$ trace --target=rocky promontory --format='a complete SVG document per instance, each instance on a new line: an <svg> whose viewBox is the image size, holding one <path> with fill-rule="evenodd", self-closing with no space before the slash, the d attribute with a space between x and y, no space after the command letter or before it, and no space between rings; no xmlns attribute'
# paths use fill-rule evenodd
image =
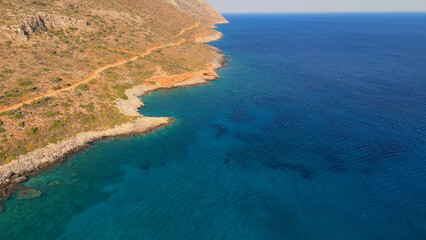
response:
<svg viewBox="0 0 426 240"><path fill-rule="evenodd" d="M20 184L30 176L61 162L71 155L86 148L91 142L106 138L144 134L171 124L175 120L167 117L149 117L139 114L139 108L145 106L139 97L154 90L199 85L218 78L216 69L222 66L225 59L219 50L203 43L220 39L224 35L214 30L214 24L227 22L219 12L203 0L156 0L134 1L116 0L110 7L105 0L90 0L72 4L66 1L35 2L28 5L19 0L0 1L0 22L4 23L0 29L0 56L9 60L0 63L0 200L8 197L11 192L20 190L18 198L25 199L39 196L38 190L26 189Z"/></svg>

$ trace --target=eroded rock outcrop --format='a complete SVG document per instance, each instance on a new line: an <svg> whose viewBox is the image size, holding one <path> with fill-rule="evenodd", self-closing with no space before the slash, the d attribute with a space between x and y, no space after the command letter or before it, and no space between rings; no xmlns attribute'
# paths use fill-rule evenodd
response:
<svg viewBox="0 0 426 240"><path fill-rule="evenodd" d="M73 18L68 16L64 16L51 14L47 15L43 14L38 14L38 15L25 19L23 23L19 25L11 26L2 26L0 29L0 33L7 39L21 41L26 41L30 40L31 36L37 32L43 31L64 29L73 28L76 30L88 30L90 23L86 21Z"/></svg>
<svg viewBox="0 0 426 240"><path fill-rule="evenodd" d="M185 12L186 13L199 19L201 19L207 22L215 24L228 23L228 22L215 8L205 1L203 0L168 0L168 1L180 10Z"/></svg>

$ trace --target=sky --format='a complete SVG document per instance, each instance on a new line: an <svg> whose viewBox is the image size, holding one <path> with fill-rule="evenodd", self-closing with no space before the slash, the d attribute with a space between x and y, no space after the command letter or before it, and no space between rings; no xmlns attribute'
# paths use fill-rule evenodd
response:
<svg viewBox="0 0 426 240"><path fill-rule="evenodd" d="M223 13L254 12L394 12L417 11L426 12L426 0L206 0Z"/></svg>

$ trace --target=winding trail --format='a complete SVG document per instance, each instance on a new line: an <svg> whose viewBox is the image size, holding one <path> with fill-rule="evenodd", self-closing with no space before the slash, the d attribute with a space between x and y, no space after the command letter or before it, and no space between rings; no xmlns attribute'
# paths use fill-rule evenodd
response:
<svg viewBox="0 0 426 240"><path fill-rule="evenodd" d="M197 23L189 27L183 29L175 36L179 37L185 33L185 32L193 29L197 27L201 24L201 22L197 22Z"/></svg>
<svg viewBox="0 0 426 240"><path fill-rule="evenodd" d="M101 67L95 70L87 77L73 84L51 92L46 93L40 96L25 100L19 103L6 107L0 108L0 113L8 111L21 107L25 104L29 104L34 101L44 98L53 96L59 93L73 89L77 87L78 85L86 83L97 77L101 73L110 68L122 65L136 60L151 54L154 51L168 47L178 46L182 44L188 40L181 38L174 42L161 45L154 47L148 49L143 52L134 52L125 50L113 49L109 49L112 50L121 51L133 54L137 54L137 56L133 56L132 58L115 62ZM191 26L183 29L175 36L179 37L184 34L184 33L197 27L202 23L199 22Z"/></svg>

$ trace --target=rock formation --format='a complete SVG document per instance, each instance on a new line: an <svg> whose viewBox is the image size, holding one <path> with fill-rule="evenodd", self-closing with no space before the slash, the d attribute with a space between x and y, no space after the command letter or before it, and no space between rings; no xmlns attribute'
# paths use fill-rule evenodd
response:
<svg viewBox="0 0 426 240"><path fill-rule="evenodd" d="M30 40L31 35L39 31L57 30L64 29L72 28L76 30L86 30L90 25L90 23L86 21L73 18L74 17L50 14L48 15L43 14L39 14L26 19L21 24L17 25L8 26L4 26L0 27L0 32L7 38L11 40L26 41Z"/></svg>
<svg viewBox="0 0 426 240"><path fill-rule="evenodd" d="M202 19L207 22L216 24L227 23L229 22L215 9L215 8L205 1L203 0L168 0L169 2L175 6L180 10L185 12L186 13L199 19Z"/></svg>

